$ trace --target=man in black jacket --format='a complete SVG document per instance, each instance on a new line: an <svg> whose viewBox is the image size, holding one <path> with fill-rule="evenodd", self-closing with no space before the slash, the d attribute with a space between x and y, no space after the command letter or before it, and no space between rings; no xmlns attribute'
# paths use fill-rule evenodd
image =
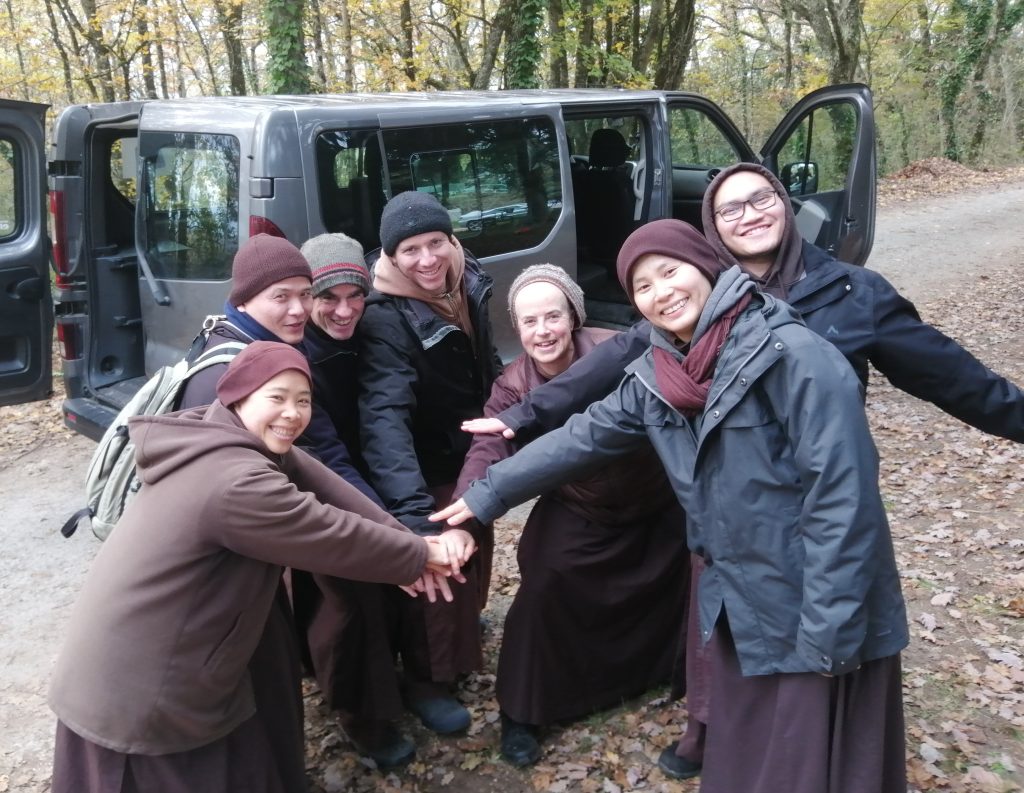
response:
<svg viewBox="0 0 1024 793"><path fill-rule="evenodd" d="M708 188L703 201L703 223L706 237L726 265L738 265L756 280L762 290L785 300L798 310L809 327L835 345L849 361L866 388L869 362L898 389L930 402L959 420L990 434L1024 443L1024 390L988 369L962 346L921 320L916 308L877 273L839 261L799 237L789 196L775 176L761 165L741 163L723 171ZM650 345L650 324L641 320L626 333L610 339L558 377L530 392L526 399L492 419L478 419L462 425L469 432L497 432L524 440L560 426L569 416L610 393L622 379L624 369ZM691 689L689 728L679 744L663 750L658 765L670 776L687 779L700 773L703 735L697 698Z"/></svg>

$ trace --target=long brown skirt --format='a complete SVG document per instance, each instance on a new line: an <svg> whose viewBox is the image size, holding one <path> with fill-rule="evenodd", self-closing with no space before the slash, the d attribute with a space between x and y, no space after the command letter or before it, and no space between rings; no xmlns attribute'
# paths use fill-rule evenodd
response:
<svg viewBox="0 0 1024 793"><path fill-rule="evenodd" d="M906 792L905 737L899 655L868 662L857 671L834 678L812 673L743 677L727 622L723 618L716 627L708 645L712 666L710 700L700 793L902 793Z"/></svg>
<svg viewBox="0 0 1024 793"><path fill-rule="evenodd" d="M411 697L437 695L437 684L446 689L461 674L479 669L483 665L479 618L489 583L493 541L490 531L475 525L472 532L480 548L464 570L466 584L452 583L455 602L429 604L424 594L414 599L393 585L366 583L290 570L292 597L296 622L307 659L327 705L360 722L393 720L403 714L403 692ZM452 486L431 489L438 505L447 505L451 497ZM404 681L395 665L398 657L402 658Z"/></svg>
<svg viewBox="0 0 1024 793"><path fill-rule="evenodd" d="M205 746L189 751L156 756L120 753L83 739L58 720L56 733L52 793L301 793L305 788L287 787L274 761L275 756L259 720L253 716L225 737Z"/></svg>
<svg viewBox="0 0 1024 793"><path fill-rule="evenodd" d="M684 517L675 502L645 522L613 527L582 518L555 498L543 497L535 506L523 530L518 553L522 582L507 615L499 660L496 688L501 709L516 721L541 725L576 718L606 708L669 680L679 661L688 592L689 564L683 533Z"/></svg>

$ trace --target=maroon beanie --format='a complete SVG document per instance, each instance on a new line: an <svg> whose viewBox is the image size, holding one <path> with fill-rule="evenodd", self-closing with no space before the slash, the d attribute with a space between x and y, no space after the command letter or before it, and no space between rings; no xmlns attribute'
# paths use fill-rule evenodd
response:
<svg viewBox="0 0 1024 793"><path fill-rule="evenodd" d="M292 277L300 276L311 280L310 266L297 247L284 238L262 233L249 238L239 249L234 258L232 268L232 288L227 301L233 306L240 306L271 285Z"/></svg>
<svg viewBox="0 0 1024 793"><path fill-rule="evenodd" d="M232 359L225 372L218 381L216 388L217 397L223 405L230 406L244 399L274 377L284 371L292 369L299 371L311 382L311 375L307 360L296 348L280 342L256 341L248 345Z"/></svg>
<svg viewBox="0 0 1024 793"><path fill-rule="evenodd" d="M625 241L617 257L617 273L620 283L632 303L633 301L631 280L633 268L642 257L649 254L661 254L695 266L713 286L722 272L726 269L719 261L713 249L701 233L689 223L674 219L660 219L647 224L634 231Z"/></svg>

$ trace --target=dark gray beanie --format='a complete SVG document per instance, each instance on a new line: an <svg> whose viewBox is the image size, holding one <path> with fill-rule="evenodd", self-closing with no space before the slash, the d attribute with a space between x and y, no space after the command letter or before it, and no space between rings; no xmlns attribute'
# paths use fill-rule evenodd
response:
<svg viewBox="0 0 1024 793"><path fill-rule="evenodd" d="M564 269L557 265L544 263L530 266L523 270L512 283L508 295L508 307L513 323L516 324L517 320L515 309L515 301L517 296L522 289L532 283L543 282L551 284L558 288L565 296L574 316L573 330L577 330L584 324L586 317L584 306L584 294L579 286Z"/></svg>
<svg viewBox="0 0 1024 793"><path fill-rule="evenodd" d="M333 234L322 234L312 238L302 245L301 252L309 263L312 274L312 289L314 296L319 295L332 287L342 284L352 284L361 289L365 294L369 294L370 288L369 272L364 262L363 246L356 240L342 233Z"/></svg>
<svg viewBox="0 0 1024 793"><path fill-rule="evenodd" d="M407 191L394 196L386 205L381 216L380 235L382 250L389 256L393 256L399 244L405 239L428 232L439 231L451 236L453 232L451 217L443 205L431 194L412 191Z"/></svg>

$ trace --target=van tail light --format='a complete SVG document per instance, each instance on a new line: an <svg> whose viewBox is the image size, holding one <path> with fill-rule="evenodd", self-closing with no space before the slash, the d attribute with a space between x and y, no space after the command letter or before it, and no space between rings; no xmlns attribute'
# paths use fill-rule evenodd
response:
<svg viewBox="0 0 1024 793"><path fill-rule="evenodd" d="M82 340L81 327L75 320L58 318L56 324L57 339L63 359L69 361L81 358L82 352Z"/></svg>
<svg viewBox="0 0 1024 793"><path fill-rule="evenodd" d="M59 288L68 286L67 280L69 276L68 261L65 207L65 196L64 191L50 191L49 196L50 210L53 220L54 237L53 241L52 252L56 273L56 284Z"/></svg>
<svg viewBox="0 0 1024 793"><path fill-rule="evenodd" d="M255 215L250 215L249 222L249 235L250 237L263 233L282 238L286 238L285 234L275 223L264 217Z"/></svg>

